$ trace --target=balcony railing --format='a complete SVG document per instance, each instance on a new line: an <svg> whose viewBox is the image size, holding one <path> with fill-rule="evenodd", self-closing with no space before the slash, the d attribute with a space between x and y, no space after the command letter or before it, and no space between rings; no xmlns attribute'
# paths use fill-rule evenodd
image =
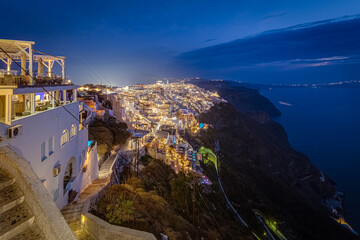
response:
<svg viewBox="0 0 360 240"><path fill-rule="evenodd" d="M6 74L5 73L2 77L0 74L0 86L6 86L8 85L20 87L26 87L34 85L34 86L45 85L60 85L64 84L64 82L63 78L57 76L47 77L42 77L38 76L34 78L33 84L30 84L31 80L30 76L27 75L21 76Z"/></svg>

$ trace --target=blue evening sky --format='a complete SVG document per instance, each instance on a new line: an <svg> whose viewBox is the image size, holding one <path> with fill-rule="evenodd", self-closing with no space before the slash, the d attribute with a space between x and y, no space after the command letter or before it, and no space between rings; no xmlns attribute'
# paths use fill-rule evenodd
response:
<svg viewBox="0 0 360 240"><path fill-rule="evenodd" d="M343 75L331 73L332 79L321 73L332 66L331 71L343 71L355 73L345 78L355 78L357 74L353 67L355 63L349 64L342 68L341 60L349 59L349 50L326 54L327 48L321 53L310 56L302 53L300 41L313 41L317 43L306 47L304 51L315 52L326 39L323 35L325 30L332 38L341 32L338 25L333 34L331 23L325 23L327 28L311 32L313 38L308 38L309 32L303 30L297 35L289 36L286 32L297 31L293 29L272 32L267 40L261 32L285 28L300 24L336 18L360 13L360 1L348 0L336 1L332 0L272 1L264 0L242 1L186 1L119 1L83 1L14 1L3 1L1 5L3 22L0 31L0 38L7 39L32 40L36 42L35 49L67 57L67 75L75 82L81 84L88 82L124 85L147 81L153 77L192 76L216 77L255 82L267 82L300 81L309 76L315 76L314 81L327 81ZM228 49L205 54L202 48L228 42L242 38L239 44L249 47L233 47L234 43L216 47ZM274 53L268 49L283 51L281 41L289 46L297 42L296 51L290 47L285 49L287 53L273 59ZM312 72L299 78L299 69ZM217 67L219 59L225 59L221 66ZM251 51L250 47L257 48L256 55ZM268 44L276 38L276 45ZM204 56L214 60L206 62ZM265 78L269 73L273 74L271 78ZM300 65L296 59L302 59ZM289 66L295 62L296 67ZM347 20L353 24L359 23Z"/></svg>

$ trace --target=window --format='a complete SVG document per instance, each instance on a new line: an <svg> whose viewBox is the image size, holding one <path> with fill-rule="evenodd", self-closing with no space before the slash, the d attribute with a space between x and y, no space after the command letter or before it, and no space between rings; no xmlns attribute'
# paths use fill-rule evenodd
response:
<svg viewBox="0 0 360 240"><path fill-rule="evenodd" d="M59 195L59 189L58 187L54 193L54 201L56 201L58 199Z"/></svg>
<svg viewBox="0 0 360 240"><path fill-rule="evenodd" d="M63 130L61 137L61 146L62 146L69 141L69 133L67 129Z"/></svg>
<svg viewBox="0 0 360 240"><path fill-rule="evenodd" d="M46 144L44 141L41 145L41 161L44 161L45 160L47 156L46 155Z"/></svg>
<svg viewBox="0 0 360 240"><path fill-rule="evenodd" d="M74 123L71 127L70 135L72 139L77 133L77 129L75 124Z"/></svg>
<svg viewBox="0 0 360 240"><path fill-rule="evenodd" d="M49 151L49 155L48 153L49 157L54 151L54 137L50 137L48 141Z"/></svg>

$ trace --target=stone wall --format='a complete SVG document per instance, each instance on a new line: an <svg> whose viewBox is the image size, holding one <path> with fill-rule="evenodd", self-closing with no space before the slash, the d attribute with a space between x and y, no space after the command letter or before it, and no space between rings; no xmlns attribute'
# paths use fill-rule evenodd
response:
<svg viewBox="0 0 360 240"><path fill-rule="evenodd" d="M112 240L116 239L129 240L157 240L153 234L146 232L123 227L110 224L99 218L89 213L84 214L86 215L82 215L81 222L82 220L83 229L90 235L95 239L100 240Z"/></svg>
<svg viewBox="0 0 360 240"><path fill-rule="evenodd" d="M72 240L76 240L75 236L67 224L59 210L43 185L27 161L18 155L8 147L0 147L0 167L13 176L16 182L21 189L25 196L25 200L31 209L35 217L35 222L44 235L46 239L63 240L63 239Z"/></svg>

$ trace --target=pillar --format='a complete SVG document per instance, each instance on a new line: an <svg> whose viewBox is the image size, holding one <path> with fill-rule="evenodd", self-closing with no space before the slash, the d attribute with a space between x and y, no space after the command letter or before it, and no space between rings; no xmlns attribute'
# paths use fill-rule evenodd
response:
<svg viewBox="0 0 360 240"><path fill-rule="evenodd" d="M65 81L65 60L63 59L61 60L62 64L62 72L63 84Z"/></svg>
<svg viewBox="0 0 360 240"><path fill-rule="evenodd" d="M5 124L10 125L11 125L12 111L12 107L11 94L6 94L5 97Z"/></svg>
<svg viewBox="0 0 360 240"><path fill-rule="evenodd" d="M31 114L34 114L35 112L35 93L30 93L30 110Z"/></svg>
<svg viewBox="0 0 360 240"><path fill-rule="evenodd" d="M26 74L26 55L23 51L21 54L21 76L25 76Z"/></svg>
<svg viewBox="0 0 360 240"><path fill-rule="evenodd" d="M48 63L48 77L51 77L52 75L52 60L49 60Z"/></svg>
<svg viewBox="0 0 360 240"><path fill-rule="evenodd" d="M38 76L43 77L43 73L44 67L43 60L40 58L39 57L38 64Z"/></svg>
<svg viewBox="0 0 360 240"><path fill-rule="evenodd" d="M11 74L11 66L12 60L9 58L7 58L7 74Z"/></svg>
<svg viewBox="0 0 360 240"><path fill-rule="evenodd" d="M33 75L33 57L32 44L29 44L29 69L30 81L30 85L33 85L34 84ZM35 105L35 96L36 95L32 94L33 96L30 98L34 98L33 104L31 105L34 105L35 108ZM35 109L34 107L33 111L34 110L35 113Z"/></svg>
<svg viewBox="0 0 360 240"><path fill-rule="evenodd" d="M62 99L64 103L65 104L66 104L67 98L67 91L65 90L63 90L63 99Z"/></svg>
<svg viewBox="0 0 360 240"><path fill-rule="evenodd" d="M55 99L56 101L60 101L62 99L59 99L60 92L59 91L55 91Z"/></svg>
<svg viewBox="0 0 360 240"><path fill-rule="evenodd" d="M77 89L73 89L73 101L77 101Z"/></svg>
<svg viewBox="0 0 360 240"><path fill-rule="evenodd" d="M54 97L51 97L51 104L54 109L55 105L55 92L53 91L49 93L52 94L50 95Z"/></svg>

